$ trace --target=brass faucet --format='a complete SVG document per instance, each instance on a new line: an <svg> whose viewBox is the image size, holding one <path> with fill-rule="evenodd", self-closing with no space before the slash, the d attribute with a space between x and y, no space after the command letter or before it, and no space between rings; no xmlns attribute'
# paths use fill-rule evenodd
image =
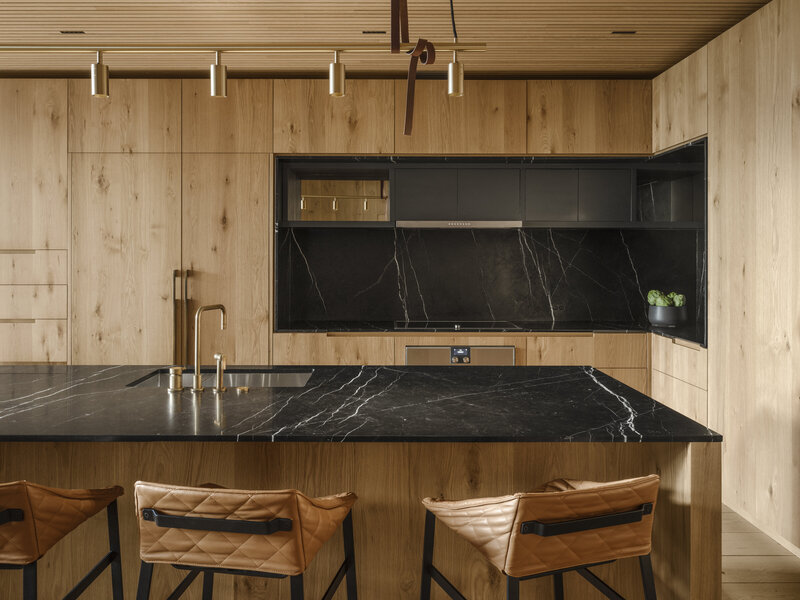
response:
<svg viewBox="0 0 800 600"><path fill-rule="evenodd" d="M220 325L222 330L226 330L226 308L221 304L210 305L202 306L197 309L195 316L195 333L194 358L195 368L193 382L193 392L199 392L203 390L202 381L202 377L200 371L200 318L202 313L206 311L219 310L221 313L221 320Z"/></svg>

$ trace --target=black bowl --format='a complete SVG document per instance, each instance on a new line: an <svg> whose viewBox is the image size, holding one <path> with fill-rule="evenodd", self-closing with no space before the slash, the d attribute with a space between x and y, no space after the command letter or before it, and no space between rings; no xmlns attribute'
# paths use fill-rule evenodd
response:
<svg viewBox="0 0 800 600"><path fill-rule="evenodd" d="M688 310L686 305L680 307L668 306L649 306L648 314L648 318L651 324L658 327L674 327L688 321Z"/></svg>

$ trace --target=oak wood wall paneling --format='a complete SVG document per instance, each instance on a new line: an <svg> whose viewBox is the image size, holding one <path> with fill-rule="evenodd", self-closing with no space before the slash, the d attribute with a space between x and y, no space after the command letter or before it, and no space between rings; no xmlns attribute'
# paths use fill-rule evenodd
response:
<svg viewBox="0 0 800 600"><path fill-rule="evenodd" d="M653 369L651 373L651 397L665 405L704 425L708 426L708 392L705 390L657 370Z"/></svg>
<svg viewBox="0 0 800 600"><path fill-rule="evenodd" d="M110 96L106 98L91 97L88 80L76 79L69 80L69 152L94 152L157 153L181 151L181 80L163 79L112 79L110 81Z"/></svg>
<svg viewBox="0 0 800 600"><path fill-rule="evenodd" d="M708 388L708 373L707 350L699 345L668 338L655 334L651 334L651 345L652 368L666 374L686 382L704 390Z"/></svg>
<svg viewBox="0 0 800 600"><path fill-rule="evenodd" d="M349 335L343 336L328 335L324 333L274 333L273 338L272 358L275 365L379 365L395 364L395 343L392 336Z"/></svg>
<svg viewBox="0 0 800 600"><path fill-rule="evenodd" d="M800 340L797 319L800 307L800 249L797 234L800 224L800 178L797 166L800 155L800 4L792 0L775 0L709 44L709 376L710 426L725 436L723 498L731 508L752 516L755 525L798 546L800 537L797 521L800 493L800 479L797 473L800 370L796 355Z"/></svg>
<svg viewBox="0 0 800 600"><path fill-rule="evenodd" d="M248 153L263 153L272 151L273 81L268 79L228 79L228 98L210 97L209 79L185 79L181 81L182 89L182 149L183 153L204 152L223 153L227 152Z"/></svg>
<svg viewBox="0 0 800 600"><path fill-rule="evenodd" d="M644 368L603 368L602 371L641 393L646 394L650 393L649 377L648 369Z"/></svg>
<svg viewBox="0 0 800 600"><path fill-rule="evenodd" d="M406 346L452 346L456 345L475 346L515 346L515 365L524 366L527 360L527 347L528 339L524 336L513 337L509 336L471 335L456 335L438 334L438 335L394 337L394 364L405 366Z"/></svg>
<svg viewBox="0 0 800 600"><path fill-rule="evenodd" d="M594 337L595 347L594 352L595 356L593 366L601 369L610 368L648 368L648 341L646 333L595 333Z"/></svg>
<svg viewBox="0 0 800 600"><path fill-rule="evenodd" d="M172 271L180 266L180 160L179 154L72 154L72 188L71 355L73 364L166 364L172 361L173 339Z"/></svg>
<svg viewBox="0 0 800 600"><path fill-rule="evenodd" d="M526 85L524 81L506 80L499 81L477 80L465 80L465 95L459 98L452 98L447 95L447 83L441 80L420 80L416 82L416 92L413 128L411 136L403 135L406 101L406 81L399 80L394 82L395 90L395 152L399 154L433 154L518 155L526 153L525 120Z"/></svg>
<svg viewBox="0 0 800 600"><path fill-rule="evenodd" d="M0 481L26 479L59 487L91 488L119 484L127 491L119 500L124 580L128 596L134 593L138 572L138 534L133 503L133 484L137 479L193 486L208 481L231 487L249 489L299 489L312 496L353 490L360 496L353 510L359 596L384 600L411 600L419 597L420 556L425 513L419 501L424 496L462 498L500 495L533 488L550 479L566 476L603 481L660 472L662 480L654 527L654 566L660 600L720 600L719 547L713 536L719 524L719 445L675 443L656 444L578 443L453 444L449 443L193 443L189 442L103 443L0 443ZM40 594L45 598L59 597L104 553L105 522L101 514L79 527L46 554L39 567ZM445 527L438 526L435 563L470 599L499 600L505 597L505 580L470 544ZM256 597L288 598L288 581L219 577L215 583L216 596L238 600ZM343 557L339 532L322 549L307 572L306 597L318 598ZM637 560L627 559L598 569L625 598L642 598ZM180 577L173 569L157 565L152 598L164 598ZM602 597L575 574L565 576L567 598L598 600ZM525 599L551 600L553 583L546 579L523 583ZM21 598L19 572L0 572L0 597ZM85 594L87 600L104 600L110 596L110 577L102 577ZM199 600L200 585L193 586L186 598ZM185 400L183 410L193 410Z"/></svg>
<svg viewBox="0 0 800 600"><path fill-rule="evenodd" d="M219 331L219 314L204 315L201 333L201 362L213 365L213 352L224 352L229 364L267 364L269 360L270 313L269 286L272 253L269 244L268 204L272 201L268 195L268 167L266 154L183 154L183 187L182 250L184 268L193 271L189 281L189 340L194 340L194 313L200 305L223 303L227 307L228 327L226 331Z"/></svg>
<svg viewBox="0 0 800 600"><path fill-rule="evenodd" d="M67 320L35 320L31 322L0 322L0 338L3 342L0 346L0 363L63 363L67 361Z"/></svg>
<svg viewBox="0 0 800 600"><path fill-rule="evenodd" d="M67 284L68 273L67 250L4 251L0 248L0 285L14 284L19 285L28 285L43 284L50 285Z"/></svg>
<svg viewBox="0 0 800 600"><path fill-rule="evenodd" d="M537 155L560 154L570 155L601 154L650 154L652 147L652 84L650 80L535 80L527 82L527 153Z"/></svg>
<svg viewBox="0 0 800 600"><path fill-rule="evenodd" d="M532 366L546 365L555 366L571 365L575 366L592 365L594 361L594 337L592 333L564 335L536 335L527 337L527 365Z"/></svg>
<svg viewBox="0 0 800 600"><path fill-rule="evenodd" d="M707 134L708 129L708 50L705 46L653 80L653 152L659 152Z"/></svg>
<svg viewBox="0 0 800 600"><path fill-rule="evenodd" d="M274 152L279 153L292 153L391 154L396 150L392 125L395 114L393 84L392 80L348 80L345 97L331 97L328 92L328 79L276 79L274 83Z"/></svg>
<svg viewBox="0 0 800 600"><path fill-rule="evenodd" d="M67 319L67 286L63 285L0 285L0 319Z"/></svg>
<svg viewBox="0 0 800 600"><path fill-rule="evenodd" d="M62 79L0 79L0 190L0 213L4 218L4 225L0 230L0 249L67 249L69 241L68 224L69 204L68 200L67 129L67 81Z"/></svg>

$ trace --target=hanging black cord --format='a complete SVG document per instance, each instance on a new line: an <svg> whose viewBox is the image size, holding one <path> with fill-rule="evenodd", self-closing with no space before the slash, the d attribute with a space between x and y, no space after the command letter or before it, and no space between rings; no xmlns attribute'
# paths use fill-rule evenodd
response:
<svg viewBox="0 0 800 600"><path fill-rule="evenodd" d="M458 37L456 28L456 24L454 14L453 0L450 0L450 6L451 18L454 40L455 41L457 41Z"/></svg>

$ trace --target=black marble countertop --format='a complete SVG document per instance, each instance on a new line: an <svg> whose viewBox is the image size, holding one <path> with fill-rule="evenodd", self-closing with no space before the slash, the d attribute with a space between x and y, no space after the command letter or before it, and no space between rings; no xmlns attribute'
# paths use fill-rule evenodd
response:
<svg viewBox="0 0 800 600"><path fill-rule="evenodd" d="M241 395L231 389L217 397L208 389L196 398L188 390L173 395L160 388L128 387L130 383L151 373L157 367L127 366L22 367L0 367L0 441L288 441L611 442L668 442L721 441L720 435L591 367L490 367L468 366L420 367L283 367L268 369L274 371L314 371L304 388L254 388Z"/></svg>
<svg viewBox="0 0 800 600"><path fill-rule="evenodd" d="M530 322L532 321L462 322L460 330L454 330L452 325L446 326L444 322L432 322L426 325L421 322L413 322L409 323L385 321L293 321L288 327L276 329L277 333L349 332L358 333L406 333L410 335L423 335L427 333L541 333L549 332L562 333L592 332L596 333L607 332L621 333L652 332L666 337L682 339L705 346L705 332L703 327L693 324L689 324L677 327L659 327L633 322L551 321Z"/></svg>

